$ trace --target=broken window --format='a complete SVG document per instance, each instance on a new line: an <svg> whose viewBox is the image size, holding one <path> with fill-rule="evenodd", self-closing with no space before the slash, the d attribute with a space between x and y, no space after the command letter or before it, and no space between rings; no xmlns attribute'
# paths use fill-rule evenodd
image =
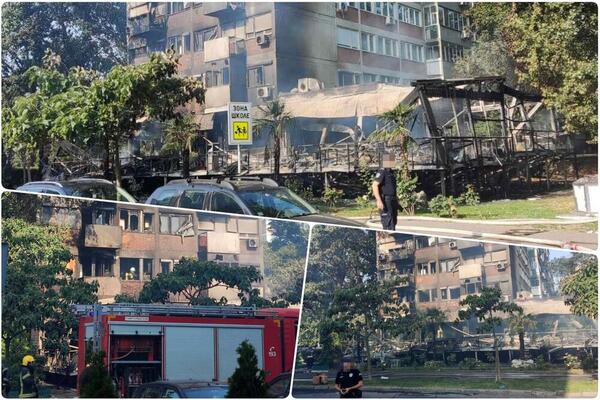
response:
<svg viewBox="0 0 600 400"><path fill-rule="evenodd" d="M194 32L194 51L196 52L204 50L204 42L217 38L217 26L206 29L197 31Z"/></svg>

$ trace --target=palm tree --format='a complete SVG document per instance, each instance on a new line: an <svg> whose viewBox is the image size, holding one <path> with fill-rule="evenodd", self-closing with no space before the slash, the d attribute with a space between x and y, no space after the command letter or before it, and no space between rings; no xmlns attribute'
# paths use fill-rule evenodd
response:
<svg viewBox="0 0 600 400"><path fill-rule="evenodd" d="M525 314L521 309L519 312L511 314L508 321L509 323L509 334L512 336L517 334L519 339L519 347L520 355L521 359L525 356L525 333L529 330L535 326L535 321L532 314Z"/></svg>
<svg viewBox="0 0 600 400"><path fill-rule="evenodd" d="M190 155L192 151L192 143L200 129L200 125L196 122L191 114L183 114L183 115L170 120L166 123L165 130L165 141L161 150L166 153L171 153L176 152L181 154L182 162L182 174L183 178L188 178L190 174Z"/></svg>
<svg viewBox="0 0 600 400"><path fill-rule="evenodd" d="M279 99L275 99L262 106L258 106L258 108L262 114L262 117L257 119L256 122L257 132L266 131L273 146L274 170L275 177L279 177L280 169L281 143L285 133L285 130L291 119L291 114L285 110L285 104Z"/></svg>
<svg viewBox="0 0 600 400"><path fill-rule="evenodd" d="M383 129L377 131L370 135L369 139L372 141L380 141L390 145L398 145L400 148L401 162L401 177L406 180L410 179L408 156L408 140L410 131L407 127L409 119L414 115L415 108L414 105L407 105L403 103L399 103L396 107L391 110L384 112L379 118L384 124Z"/></svg>

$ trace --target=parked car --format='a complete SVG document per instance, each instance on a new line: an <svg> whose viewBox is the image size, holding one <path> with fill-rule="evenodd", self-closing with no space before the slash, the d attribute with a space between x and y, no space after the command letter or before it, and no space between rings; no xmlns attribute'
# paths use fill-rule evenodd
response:
<svg viewBox="0 0 600 400"><path fill-rule="evenodd" d="M228 389L227 385L198 381L158 381L140 385L133 393L133 398L225 398L227 394Z"/></svg>
<svg viewBox="0 0 600 400"><path fill-rule="evenodd" d="M267 393L269 398L285 398L289 395L290 391L291 381L291 373L282 373L269 382Z"/></svg>
<svg viewBox="0 0 600 400"><path fill-rule="evenodd" d="M122 201L135 203L136 199L124 189L118 187L113 183L105 179L91 178L79 178L66 181L36 181L27 183L17 188L17 190L29 192L82 197L94 199Z"/></svg>
<svg viewBox="0 0 600 400"><path fill-rule="evenodd" d="M191 209L260 216L274 218L281 218L312 222L363 227L360 223L349 219L321 214L303 199L287 188L280 186L274 181L268 178L238 177L231 178L207 180L201 179L190 180L176 179L155 190L147 200L147 204L170 206Z"/></svg>

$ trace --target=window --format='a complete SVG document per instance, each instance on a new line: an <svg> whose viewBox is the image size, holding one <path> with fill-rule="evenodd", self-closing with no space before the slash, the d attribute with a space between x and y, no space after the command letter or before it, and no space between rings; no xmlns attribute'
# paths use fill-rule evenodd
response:
<svg viewBox="0 0 600 400"><path fill-rule="evenodd" d="M194 51L196 52L204 50L204 42L217 38L217 26L210 28L194 32Z"/></svg>
<svg viewBox="0 0 600 400"><path fill-rule="evenodd" d="M206 191L194 190L186 190L182 195L180 199L179 207L184 208L188 208L200 210L204 209L204 203L206 196Z"/></svg>
<svg viewBox="0 0 600 400"><path fill-rule="evenodd" d="M92 216L93 220L92 223L98 225L112 225L115 212L114 210L110 209L95 209Z"/></svg>
<svg viewBox="0 0 600 400"><path fill-rule="evenodd" d="M175 190L161 190L155 197L154 195L150 203L156 205L161 205L174 206L178 196L178 192Z"/></svg>
<svg viewBox="0 0 600 400"><path fill-rule="evenodd" d="M337 27L337 42L338 46L343 47L358 49L359 47L359 35L358 31L348 29L340 27Z"/></svg>
<svg viewBox="0 0 600 400"><path fill-rule="evenodd" d="M421 302L429 302L430 300L430 295L429 290L419 290L417 291L418 297L418 301Z"/></svg>
<svg viewBox="0 0 600 400"><path fill-rule="evenodd" d="M460 259L458 258L454 258L450 259L440 260L440 272L453 272L454 268L460 263Z"/></svg>
<svg viewBox="0 0 600 400"><path fill-rule="evenodd" d="M443 42L442 45L442 56L444 61L451 62L455 62L459 58L463 56L463 47L459 45L451 43Z"/></svg>
<svg viewBox="0 0 600 400"><path fill-rule="evenodd" d="M423 46L407 42L403 42L401 45L401 56L403 59L418 62L423 62Z"/></svg>
<svg viewBox="0 0 600 400"><path fill-rule="evenodd" d="M437 300L437 289L435 288L430 290L430 296L432 301Z"/></svg>
<svg viewBox="0 0 600 400"><path fill-rule="evenodd" d="M436 273L436 269L437 263L435 261L431 261L433 262L430 262L429 267L430 265L430 274L434 274Z"/></svg>
<svg viewBox="0 0 600 400"><path fill-rule="evenodd" d="M351 85L360 84L360 74L351 72L343 71L338 71L338 82L339 86L344 86Z"/></svg>
<svg viewBox="0 0 600 400"><path fill-rule="evenodd" d="M454 288L449 288L450 295L450 299L459 299L460 297L460 287L456 287Z"/></svg>
<svg viewBox="0 0 600 400"><path fill-rule="evenodd" d="M217 192L212 195L211 204L211 210L215 211L226 212L224 213L243 214L244 212L240 206L232 197L225 193Z"/></svg>
<svg viewBox="0 0 600 400"><path fill-rule="evenodd" d="M123 280L140 280L139 269L140 264L138 258L126 258L122 257L120 260L120 278Z"/></svg>
<svg viewBox="0 0 600 400"><path fill-rule="evenodd" d="M265 80L264 77L264 71L262 66L258 66L258 67L249 68L248 70L248 74L247 79L248 87L255 87L264 85Z"/></svg>
<svg viewBox="0 0 600 400"><path fill-rule="evenodd" d="M138 232L140 229L140 222L139 220L140 216L140 212L136 210L123 210L123 208L120 212L120 219L119 224L122 229L126 231Z"/></svg>
<svg viewBox="0 0 600 400"><path fill-rule="evenodd" d="M440 58L440 52L439 45L431 45L426 47L426 60L435 60Z"/></svg>
<svg viewBox="0 0 600 400"><path fill-rule="evenodd" d="M361 49L364 51L371 52L375 52L375 35L363 32L361 34Z"/></svg>
<svg viewBox="0 0 600 400"><path fill-rule="evenodd" d="M418 26L422 26L422 20L421 11L415 9L404 5L398 5L398 20L405 23L414 25Z"/></svg>
<svg viewBox="0 0 600 400"><path fill-rule="evenodd" d="M185 53L189 53L191 50L191 34L189 33L187 33L183 35L183 43L184 51Z"/></svg>
<svg viewBox="0 0 600 400"><path fill-rule="evenodd" d="M184 3L182 2L169 2L168 5L168 14L173 14L182 11L184 8Z"/></svg>
<svg viewBox="0 0 600 400"><path fill-rule="evenodd" d="M260 35L268 35L272 33L272 13L267 13L265 14L249 17L247 18L245 28L246 34L246 38L253 38Z"/></svg>
<svg viewBox="0 0 600 400"><path fill-rule="evenodd" d="M143 273L142 277L144 281L148 281L152 279L153 273L153 259L143 259Z"/></svg>
<svg viewBox="0 0 600 400"><path fill-rule="evenodd" d="M182 36L178 35L176 36L172 36L168 38L167 39L167 49L174 49L177 54L183 54L183 43Z"/></svg>
<svg viewBox="0 0 600 400"><path fill-rule="evenodd" d="M222 72L222 84L225 85L229 85L229 76L230 78L229 71L229 67L223 67Z"/></svg>
<svg viewBox="0 0 600 400"><path fill-rule="evenodd" d="M161 260L161 264L160 262L161 268L161 273L165 273L165 274L171 271L173 262L169 260Z"/></svg>
<svg viewBox="0 0 600 400"><path fill-rule="evenodd" d="M109 277L113 276L113 259L110 257L95 257L95 276L100 277Z"/></svg>
<svg viewBox="0 0 600 400"><path fill-rule="evenodd" d="M481 289L482 285L481 282L475 281L477 282L472 282L468 279L464 282L463 286L465 289L465 293L468 294L474 294L478 293Z"/></svg>
<svg viewBox="0 0 600 400"><path fill-rule="evenodd" d="M376 82L377 80L377 75L373 74L365 73L363 75L363 82L366 83Z"/></svg>
<svg viewBox="0 0 600 400"><path fill-rule="evenodd" d="M160 234L169 234L183 236L193 236L194 234L193 228L192 219L191 215L173 214L168 214L160 213Z"/></svg>
<svg viewBox="0 0 600 400"><path fill-rule="evenodd" d="M448 288L440 288L440 296L442 300L447 300L448 298Z"/></svg>
<svg viewBox="0 0 600 400"><path fill-rule="evenodd" d="M143 231L145 232L152 233L153 231L153 217L154 217L153 213L145 213L147 212L143 213Z"/></svg>

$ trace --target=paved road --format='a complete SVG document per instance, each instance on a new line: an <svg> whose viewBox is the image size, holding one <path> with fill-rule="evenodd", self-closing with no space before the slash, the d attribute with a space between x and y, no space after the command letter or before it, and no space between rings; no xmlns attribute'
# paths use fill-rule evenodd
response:
<svg viewBox="0 0 600 400"><path fill-rule="evenodd" d="M561 225L559 229L553 229L551 224L535 225L521 221L516 222L512 225L507 222L497 223L491 221L479 222L437 218L425 219L421 217L404 217L399 219L396 231L433 236L438 236L513 243L527 245L536 244L551 247L579 250L595 250L598 246L598 234L594 232L581 232L569 229L567 225ZM370 220L366 218L355 218L373 228L381 228L379 220Z"/></svg>
<svg viewBox="0 0 600 400"><path fill-rule="evenodd" d="M452 398L472 397L463 393L449 392L432 392L428 393L424 392L406 390L383 391L375 391L367 390L363 391L363 398L431 398L435 397ZM293 390L293 397L300 398L339 398L339 395L330 389L326 388L322 390L317 390L310 388L298 388Z"/></svg>

